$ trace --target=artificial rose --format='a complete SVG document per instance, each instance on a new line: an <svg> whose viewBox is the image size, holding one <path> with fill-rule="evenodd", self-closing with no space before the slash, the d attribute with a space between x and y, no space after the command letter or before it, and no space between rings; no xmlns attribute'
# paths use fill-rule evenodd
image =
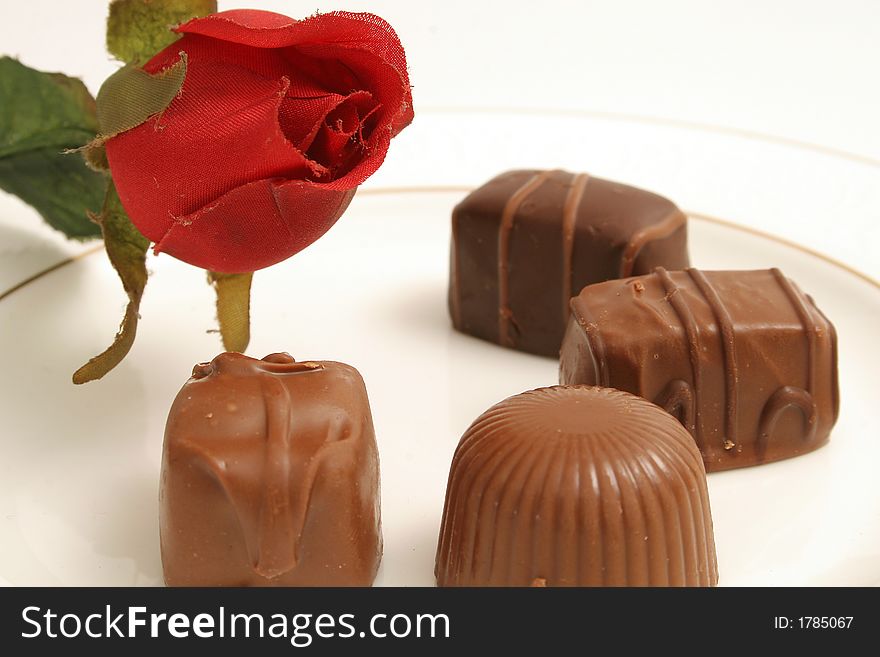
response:
<svg viewBox="0 0 880 657"><path fill-rule="evenodd" d="M301 20L259 10L234 10L194 19L175 29L184 36L152 58L143 68L150 74L168 69L186 52L186 74L180 93L163 112L105 142L111 173L123 206L138 229L155 244L155 249L197 266L220 272L248 272L272 265L296 253L323 235L346 209L357 187L382 164L391 138L411 122L413 115L404 51L394 30L380 17L363 13L332 12Z"/></svg>

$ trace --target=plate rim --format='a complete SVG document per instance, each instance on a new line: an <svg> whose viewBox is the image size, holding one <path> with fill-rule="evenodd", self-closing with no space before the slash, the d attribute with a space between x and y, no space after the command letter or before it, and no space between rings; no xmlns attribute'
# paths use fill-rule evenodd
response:
<svg viewBox="0 0 880 657"><path fill-rule="evenodd" d="M821 260L843 271L880 290L880 282L868 274L838 259L789 239L707 213L690 210L683 208L683 212L690 219L723 226L764 239L769 240ZM407 186L368 187L357 191L357 196L384 196L418 194L469 193L478 187L471 185L446 185L428 186L414 185ZM63 259L13 285L0 293L0 302L44 277L67 266L104 250L103 240L87 249ZM876 164L880 168L880 160Z"/></svg>

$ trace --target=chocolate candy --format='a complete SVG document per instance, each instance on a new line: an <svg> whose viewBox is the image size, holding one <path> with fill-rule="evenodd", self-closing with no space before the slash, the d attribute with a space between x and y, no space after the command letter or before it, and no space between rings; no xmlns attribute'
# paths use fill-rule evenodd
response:
<svg viewBox="0 0 880 657"><path fill-rule="evenodd" d="M166 584L173 586L368 586L373 582L381 557L378 457L370 410L362 378L354 368L337 362L296 362L288 354L273 354L259 361L236 353L222 353L210 363L197 365L172 405L166 428L160 488L160 527L162 559Z"/></svg>
<svg viewBox="0 0 880 657"><path fill-rule="evenodd" d="M462 437L451 465L435 569L439 586L707 586L717 584L716 554L704 466L691 437L672 416L643 399L614 389L580 386L558 386L531 391L506 399L480 416Z"/></svg>
<svg viewBox="0 0 880 657"><path fill-rule="evenodd" d="M560 382L611 386L648 398L675 415L693 436L702 453L707 471L717 471L779 460L808 452L825 444L838 415L837 357L835 328L808 297L778 270L704 272L694 269L672 273L660 268L650 275L588 286L571 302L572 316L561 351Z"/></svg>
<svg viewBox="0 0 880 657"><path fill-rule="evenodd" d="M453 210L449 306L454 328L474 336L528 352L557 357L569 314L569 301L584 285L651 271L656 265L678 269L689 265L686 244L686 217L672 202L653 193L590 176L558 171L512 171L500 175L470 194Z"/></svg>

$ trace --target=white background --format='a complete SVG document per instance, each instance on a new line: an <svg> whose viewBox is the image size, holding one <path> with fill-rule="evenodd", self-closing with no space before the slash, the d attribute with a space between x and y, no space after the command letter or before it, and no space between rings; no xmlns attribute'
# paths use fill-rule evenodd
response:
<svg viewBox="0 0 880 657"><path fill-rule="evenodd" d="M853 198L846 179L861 176L880 177L880 8L878 0L814 0L738 1L663 0L501 2L369 0L331 2L278 0L248 3L220 2L221 9L244 5L274 10L296 17L333 9L368 10L387 18L398 31L407 50L417 119L395 142L386 165L366 186L445 184L476 185L496 172L479 167L481 151L463 141L441 161L428 162L400 154L424 152L424 145L450 137L431 133L430 117L438 110L476 108L505 110L512 140L521 141L526 154L555 131L552 118L535 129L524 130L514 110L555 110L641 117L677 124L723 128L747 141L757 135L815 145L828 157L841 152L855 169L833 180L835 189L804 186L802 198L786 199L773 194L772 179L750 203L707 203L685 185L655 188L689 210L717 215L776 234L833 256L877 278L880 274L880 209L872 199ZM39 69L58 70L83 78L93 93L118 65L103 51L105 0L1 0L0 51ZM0 291L81 248L43 226L31 208L0 192ZM572 166L605 175L589 152ZM822 207L807 221L794 206ZM655 182L624 172L623 181L649 185ZM799 175L793 166L778 169L778 176ZM724 181L733 194L744 180ZM743 180L749 179L749 161L742 162ZM846 205L860 206L855 217ZM534 164L524 156L522 166Z"/></svg>
<svg viewBox="0 0 880 657"><path fill-rule="evenodd" d="M295 17L336 9L370 11L386 18L398 32L408 52L416 107L488 107L573 108L627 113L709 123L783 136L880 158L880 3L875 0L667 0L473 1L340 0L336 2L292 0L221 2L220 9L249 7L269 9ZM105 0L3 0L0 21L0 52L19 56L27 65L82 77L94 92L117 65L103 51Z"/></svg>

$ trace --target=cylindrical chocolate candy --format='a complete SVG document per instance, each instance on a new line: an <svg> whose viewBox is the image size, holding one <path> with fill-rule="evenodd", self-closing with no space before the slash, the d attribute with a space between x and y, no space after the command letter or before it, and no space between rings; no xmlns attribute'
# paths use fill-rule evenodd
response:
<svg viewBox="0 0 880 657"><path fill-rule="evenodd" d="M671 415L643 399L614 389L582 386L556 386L526 392L504 400L481 415L464 434L455 453L450 472L434 573L440 586L709 586L717 584L716 554L704 465L691 437Z"/></svg>

